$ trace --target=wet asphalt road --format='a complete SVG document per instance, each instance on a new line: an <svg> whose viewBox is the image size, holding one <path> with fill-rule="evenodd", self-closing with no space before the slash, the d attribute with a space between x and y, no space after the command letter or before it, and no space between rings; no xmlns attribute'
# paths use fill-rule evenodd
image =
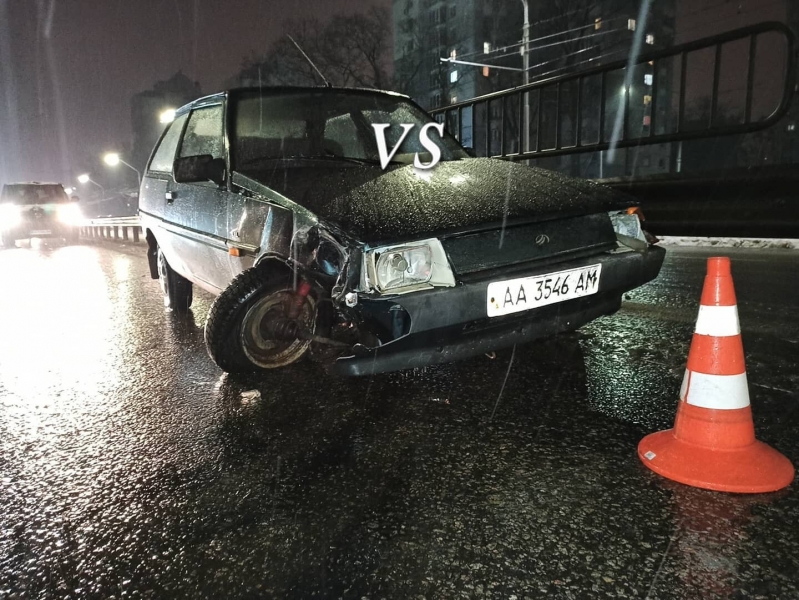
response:
<svg viewBox="0 0 799 600"><path fill-rule="evenodd" d="M211 298L197 293L192 317L180 319L164 312L158 286L149 277L141 249L107 246L41 247L0 250L0 598L308 598L544 598L799 598L799 495L796 482L783 493L746 497L695 490L660 479L640 464L634 451L643 434L671 426L701 288L706 250L672 250L659 280L631 294L620 314L597 321L576 334L453 365L357 380L332 379L311 364L271 376L233 381L222 375L205 355L202 330ZM798 464L799 254L776 250L731 250L757 434ZM242 399L241 391L260 390L260 399Z"/></svg>

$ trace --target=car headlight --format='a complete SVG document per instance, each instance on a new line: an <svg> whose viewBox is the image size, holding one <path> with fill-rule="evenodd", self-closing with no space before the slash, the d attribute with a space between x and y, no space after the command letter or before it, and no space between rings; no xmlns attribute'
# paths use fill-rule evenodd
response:
<svg viewBox="0 0 799 600"><path fill-rule="evenodd" d="M19 206L12 204L0 204L0 227L7 228L12 228L19 224L21 220L21 209Z"/></svg>
<svg viewBox="0 0 799 600"><path fill-rule="evenodd" d="M79 207L77 204L64 204L57 207L57 218L63 223L67 225L78 225L83 220L83 216Z"/></svg>
<svg viewBox="0 0 799 600"><path fill-rule="evenodd" d="M645 250L649 245L647 238L641 226L641 221L637 212L619 211L621 212L610 212L609 215L616 235L619 242L631 248L638 250Z"/></svg>
<svg viewBox="0 0 799 600"><path fill-rule="evenodd" d="M450 287L455 285L453 274L440 241L436 238L408 244L376 248L367 252L364 257L365 264L364 275L361 286L364 291L375 289L380 292L402 293L439 286Z"/></svg>

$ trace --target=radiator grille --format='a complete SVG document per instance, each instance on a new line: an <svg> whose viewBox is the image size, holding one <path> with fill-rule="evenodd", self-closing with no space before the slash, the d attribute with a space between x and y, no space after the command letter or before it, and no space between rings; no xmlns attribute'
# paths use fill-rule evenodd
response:
<svg viewBox="0 0 799 600"><path fill-rule="evenodd" d="M565 259L573 255L584 255L591 250L600 251L614 247L616 239L608 215L602 213L521 225L486 231L459 235L442 239L442 244L457 275L469 274L498 268L542 261L550 262L554 259Z"/></svg>

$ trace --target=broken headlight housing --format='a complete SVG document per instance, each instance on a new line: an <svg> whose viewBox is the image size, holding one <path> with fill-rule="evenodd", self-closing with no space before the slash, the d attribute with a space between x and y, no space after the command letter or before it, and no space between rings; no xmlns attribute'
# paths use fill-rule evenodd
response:
<svg viewBox="0 0 799 600"><path fill-rule="evenodd" d="M453 274L440 241L435 238L412 243L376 248L365 252L361 286L363 291L376 290L381 293L403 293L435 287L451 287L455 285Z"/></svg>
<svg viewBox="0 0 799 600"><path fill-rule="evenodd" d="M612 223L618 241L622 244L635 250L645 250L649 247L649 242L641 225L640 211L636 208L625 211L612 212L608 213Z"/></svg>

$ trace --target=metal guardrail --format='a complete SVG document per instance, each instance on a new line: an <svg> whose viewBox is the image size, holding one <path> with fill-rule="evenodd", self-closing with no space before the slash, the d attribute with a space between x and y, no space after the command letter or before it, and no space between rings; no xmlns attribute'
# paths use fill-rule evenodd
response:
<svg viewBox="0 0 799 600"><path fill-rule="evenodd" d="M726 135L748 133L768 128L785 115L790 107L796 84L796 35L781 22L764 22L662 50L643 54L630 65L627 60L619 60L575 73L553 77L518 87L485 95L430 111L463 144L469 141L478 155L509 159L529 159L655 144ZM764 118L753 118L756 72L756 62L758 39L767 34L780 36L784 41L785 65L780 103ZM687 74L690 58L703 51L713 53L709 105L703 119L688 119L686 113ZM719 94L722 67L736 71L745 70L741 118L734 122L720 113ZM723 55L736 43L747 46L747 64L727 64ZM637 107L631 104L632 92L643 100ZM765 73L769 80L774 81L774 73ZM765 68L774 68L770 61Z"/></svg>
<svg viewBox="0 0 799 600"><path fill-rule="evenodd" d="M110 217L90 219L86 219L80 227L80 235L85 238L92 239L101 239L139 242L143 232L138 216L131 217Z"/></svg>

